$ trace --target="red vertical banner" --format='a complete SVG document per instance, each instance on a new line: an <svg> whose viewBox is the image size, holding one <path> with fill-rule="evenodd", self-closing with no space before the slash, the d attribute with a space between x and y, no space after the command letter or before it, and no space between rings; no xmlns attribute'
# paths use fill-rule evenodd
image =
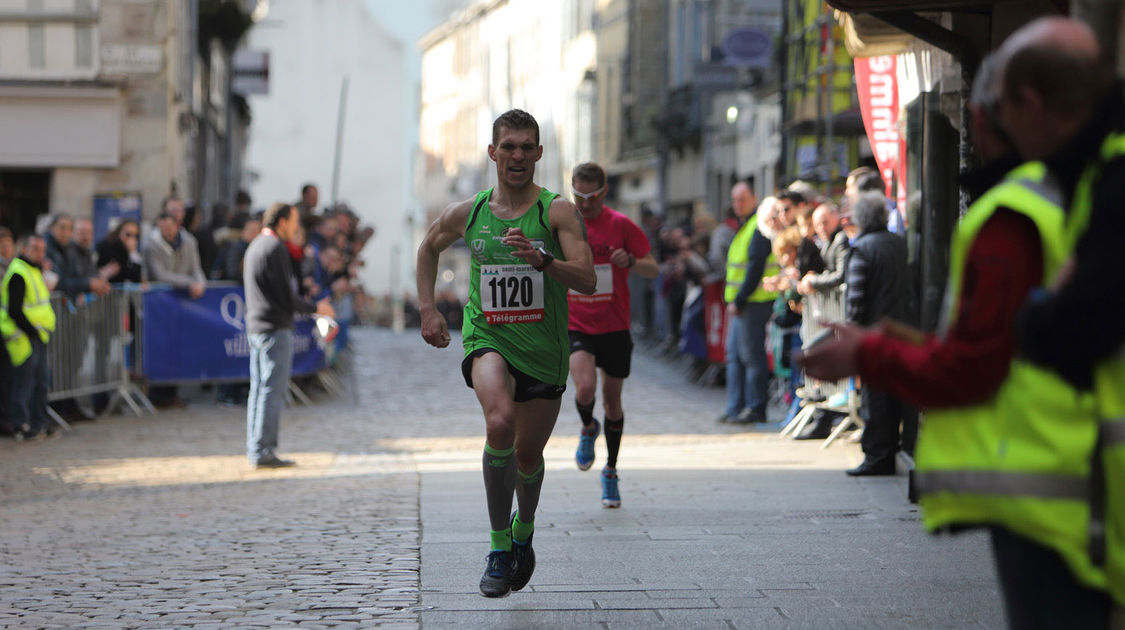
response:
<svg viewBox="0 0 1125 630"><path fill-rule="evenodd" d="M901 164L903 143L898 130L899 107L895 55L854 59L858 97L862 116L870 145L880 172L886 185L887 198L895 198L899 196L893 187L894 177Z"/></svg>
<svg viewBox="0 0 1125 630"><path fill-rule="evenodd" d="M725 346L726 330L729 323L727 319L726 308L723 297L725 286L723 280L707 285L704 289L704 317L706 336L706 345L708 360L712 363L725 363Z"/></svg>

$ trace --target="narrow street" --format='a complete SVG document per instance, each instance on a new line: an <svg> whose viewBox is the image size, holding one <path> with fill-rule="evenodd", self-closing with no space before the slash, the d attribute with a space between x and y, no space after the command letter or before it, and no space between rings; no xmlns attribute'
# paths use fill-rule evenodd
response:
<svg viewBox="0 0 1125 630"><path fill-rule="evenodd" d="M623 504L619 511L601 508L598 472L605 461L604 441L591 471L579 472L572 463L579 425L569 391L547 455L547 469L535 540L539 566L528 588L499 601L482 598L476 590L488 544L480 465L483 431L476 399L461 379L459 339L447 350L428 349L415 332L362 329L353 336L357 356L349 393L342 397L314 396L314 406L289 408L283 414L280 451L300 463L294 470L250 471L243 456L245 409L214 404L214 393L184 388L194 403L187 409L140 418L119 415L78 425L61 439L34 444L0 443L0 626L16 628L443 627L472 628L996 628L1004 623L985 536L931 537L922 532L916 507L906 502L904 478L851 479L842 472L861 458L857 444L778 440L774 425L751 430L714 423L724 392L690 385L676 367L639 348L625 392L626 430L619 466Z"/></svg>

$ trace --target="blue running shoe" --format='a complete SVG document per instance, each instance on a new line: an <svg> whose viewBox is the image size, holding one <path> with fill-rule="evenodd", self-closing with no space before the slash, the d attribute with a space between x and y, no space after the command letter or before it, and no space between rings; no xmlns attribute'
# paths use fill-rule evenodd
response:
<svg viewBox="0 0 1125 630"><path fill-rule="evenodd" d="M601 477L602 489L602 501L603 507L610 508L618 508L621 504L621 500L618 487L619 479L615 469L607 467L603 468Z"/></svg>
<svg viewBox="0 0 1125 630"><path fill-rule="evenodd" d="M486 569L481 579L479 588L482 595L491 598L508 596L511 589L510 581L511 577L511 553L506 551L493 550L487 557Z"/></svg>
<svg viewBox="0 0 1125 630"><path fill-rule="evenodd" d="M590 469L595 460L594 446L600 431L600 423L595 419L593 429L588 430L584 428L581 430L579 444L575 456L578 469L584 471Z"/></svg>

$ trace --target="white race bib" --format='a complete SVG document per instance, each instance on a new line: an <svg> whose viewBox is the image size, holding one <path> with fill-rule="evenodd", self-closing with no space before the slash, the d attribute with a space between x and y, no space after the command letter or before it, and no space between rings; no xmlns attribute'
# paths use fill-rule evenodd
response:
<svg viewBox="0 0 1125 630"><path fill-rule="evenodd" d="M494 265L486 264L480 266L480 280L479 293L482 309L488 324L508 324L537 322L544 320L544 283L543 274L529 265L514 264L508 265Z"/></svg>
<svg viewBox="0 0 1125 630"><path fill-rule="evenodd" d="M594 293L590 295L584 295L572 289L569 290L570 299L579 302L589 303L596 302L605 302L612 301L614 296L614 276L615 276L612 263L594 264L596 276L596 285Z"/></svg>

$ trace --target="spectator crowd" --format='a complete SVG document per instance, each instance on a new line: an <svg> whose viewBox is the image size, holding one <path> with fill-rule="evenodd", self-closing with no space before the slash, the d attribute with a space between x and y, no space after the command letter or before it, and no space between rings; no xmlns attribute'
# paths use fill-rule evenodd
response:
<svg viewBox="0 0 1125 630"><path fill-rule="evenodd" d="M184 292L193 300L201 298L210 282L243 282L243 262L249 243L262 232L262 211L253 211L251 196L240 190L233 205L214 203L207 222L202 207L187 205L174 195L163 200L152 226L128 218L115 222L101 241L96 243L92 219L59 212L47 218L44 232L16 236L8 229L0 226L0 273L4 277L0 292L0 322L8 350L0 355L0 434L25 442L59 435L57 424L49 420L46 397L51 384L45 353L56 330L50 295L66 308L77 309L109 295L118 286L146 290L152 286L167 286ZM306 184L294 205L300 215L300 229L286 244L301 295L313 301L328 299L334 305L340 329L329 352L341 350L347 344L346 327L365 314L366 297L357 276L365 261L359 255L374 234L345 203L322 208L316 185ZM107 404L107 395L57 401L51 407L68 421L91 419ZM146 393L156 407L185 407L174 386L151 386ZM246 404L246 386L228 384L217 387L218 401L229 404ZM78 369L78 365L51 366L49 370Z"/></svg>
<svg viewBox="0 0 1125 630"><path fill-rule="evenodd" d="M791 359L804 342L800 331L820 328L817 322L802 322L809 299L838 304L842 320L867 327L887 318L911 324L916 316L916 300L908 274L903 214L885 195L886 184L876 169L863 165L847 175L844 192L837 198L821 194L807 182L797 181L759 202L749 182L736 182L731 191L731 204L720 223L705 215L679 225L666 225L658 214L642 209L642 223L662 271L654 281L637 280L634 320L639 333L669 355L684 354L693 358L693 379L710 374L727 386L727 404L718 421L733 424L765 423L768 403L783 401L788 410L785 421L791 420L805 405L824 403L828 397L816 386L804 387L803 376ZM861 436L866 464L848 473L871 474L892 470L895 453L913 448L914 411L888 394L866 388L859 414L867 425ZM725 369L717 369L707 349L707 286L721 287L727 315L724 341ZM831 404L821 405L797 439L824 439L845 414L844 393L837 393Z"/></svg>

